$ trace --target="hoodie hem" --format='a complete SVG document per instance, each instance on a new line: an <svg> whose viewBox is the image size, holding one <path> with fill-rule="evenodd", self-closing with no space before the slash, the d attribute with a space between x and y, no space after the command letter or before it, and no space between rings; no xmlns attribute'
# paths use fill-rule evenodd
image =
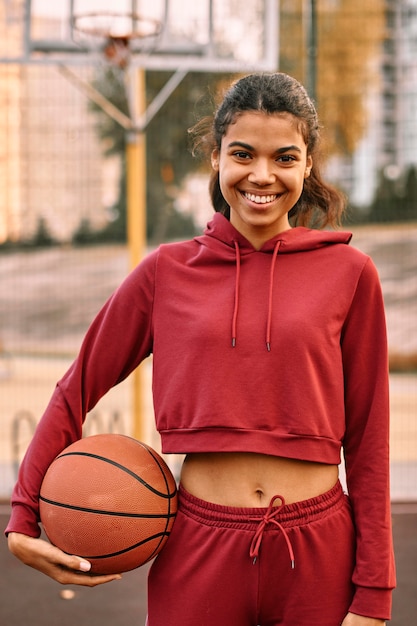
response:
<svg viewBox="0 0 417 626"><path fill-rule="evenodd" d="M223 428L200 429L160 430L163 453L173 454L229 452L248 452L296 459L333 465L339 465L341 461L341 442L317 436L287 434L265 431L242 429L234 429L229 431Z"/></svg>

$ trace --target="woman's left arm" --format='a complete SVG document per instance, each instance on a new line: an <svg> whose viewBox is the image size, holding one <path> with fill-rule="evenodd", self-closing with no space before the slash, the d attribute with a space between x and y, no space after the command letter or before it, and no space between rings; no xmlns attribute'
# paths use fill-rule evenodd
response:
<svg viewBox="0 0 417 626"><path fill-rule="evenodd" d="M391 610L391 592L395 584L395 572L392 543L389 479L389 399L388 356L384 304L378 273L371 259L365 258L362 267L344 326L341 341L345 388L345 416L346 426L343 444L348 492L351 501L356 532L356 563L352 579L356 591L343 626L384 624L383 619L389 619ZM370 618L359 618L367 614Z"/></svg>

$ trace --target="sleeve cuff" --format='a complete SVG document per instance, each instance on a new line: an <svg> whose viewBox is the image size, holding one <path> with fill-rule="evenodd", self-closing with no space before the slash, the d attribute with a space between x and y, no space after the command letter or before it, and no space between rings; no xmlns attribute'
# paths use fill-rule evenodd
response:
<svg viewBox="0 0 417 626"><path fill-rule="evenodd" d="M353 600L349 609L349 612L359 615L376 619L387 620L391 620L392 600L392 589L377 589L357 586Z"/></svg>
<svg viewBox="0 0 417 626"><path fill-rule="evenodd" d="M11 532L16 532L37 538L41 535L41 530L37 520L29 519L33 517L33 511L32 511L24 506L15 504L12 508L11 516L4 532L6 536ZM29 518L28 511L30 511L30 516Z"/></svg>

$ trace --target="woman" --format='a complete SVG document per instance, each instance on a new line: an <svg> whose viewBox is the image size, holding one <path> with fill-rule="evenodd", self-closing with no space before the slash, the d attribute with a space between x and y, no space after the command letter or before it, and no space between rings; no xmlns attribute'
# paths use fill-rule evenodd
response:
<svg viewBox="0 0 417 626"><path fill-rule="evenodd" d="M22 464L13 499L13 511L7 530L10 549L18 558L63 583L94 585L112 581L119 576L90 577L85 559L67 555L39 539L38 496L43 474L57 453L80 436L84 417L106 391L128 375L148 354L153 353L153 389L156 421L165 453L186 453L179 486L180 508L168 542L152 566L149 578L149 626L275 626L378 626L390 617L391 591L395 584L390 517L388 444L388 385L385 322L379 278L369 257L348 246L351 234L307 228L337 225L344 207L342 196L321 179L319 168L317 112L301 84L280 73L249 75L232 85L216 112L211 127L199 124L196 144L209 152L213 170L210 186L215 215L203 235L191 241L160 246L133 271L99 313L89 329L77 360L59 383ZM343 493L337 474L343 449L349 496Z"/></svg>

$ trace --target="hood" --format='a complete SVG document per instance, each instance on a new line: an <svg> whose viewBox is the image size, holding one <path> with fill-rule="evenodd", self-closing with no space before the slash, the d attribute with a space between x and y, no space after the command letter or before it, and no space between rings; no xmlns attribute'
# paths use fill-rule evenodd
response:
<svg viewBox="0 0 417 626"><path fill-rule="evenodd" d="M351 232L318 230L301 227L296 227L279 234L265 243L259 251L273 253L278 241L279 243L279 254L313 250L330 244L341 243L348 244L353 236ZM217 249L221 254L221 249L228 257L228 248L234 251L237 242L241 255L257 252L252 244L238 231L234 227L224 215L216 213L208 224L203 235L195 238L200 243L212 249Z"/></svg>
<svg viewBox="0 0 417 626"><path fill-rule="evenodd" d="M239 309L239 295L241 258L246 255L261 252L271 254L271 262L269 276L269 285L265 341L267 350L271 352L271 330L273 315L273 297L275 265L278 255L318 249L328 245L337 244L349 244L353 234L349 232L317 230L301 227L296 227L283 232L264 243L258 252L253 246L230 222L227 218L220 213L216 213L208 224L203 235L195 238L197 242L216 252L225 259L230 259L231 254L235 257L236 270L233 317L231 323L231 339L232 347L236 347L237 339L237 324Z"/></svg>

